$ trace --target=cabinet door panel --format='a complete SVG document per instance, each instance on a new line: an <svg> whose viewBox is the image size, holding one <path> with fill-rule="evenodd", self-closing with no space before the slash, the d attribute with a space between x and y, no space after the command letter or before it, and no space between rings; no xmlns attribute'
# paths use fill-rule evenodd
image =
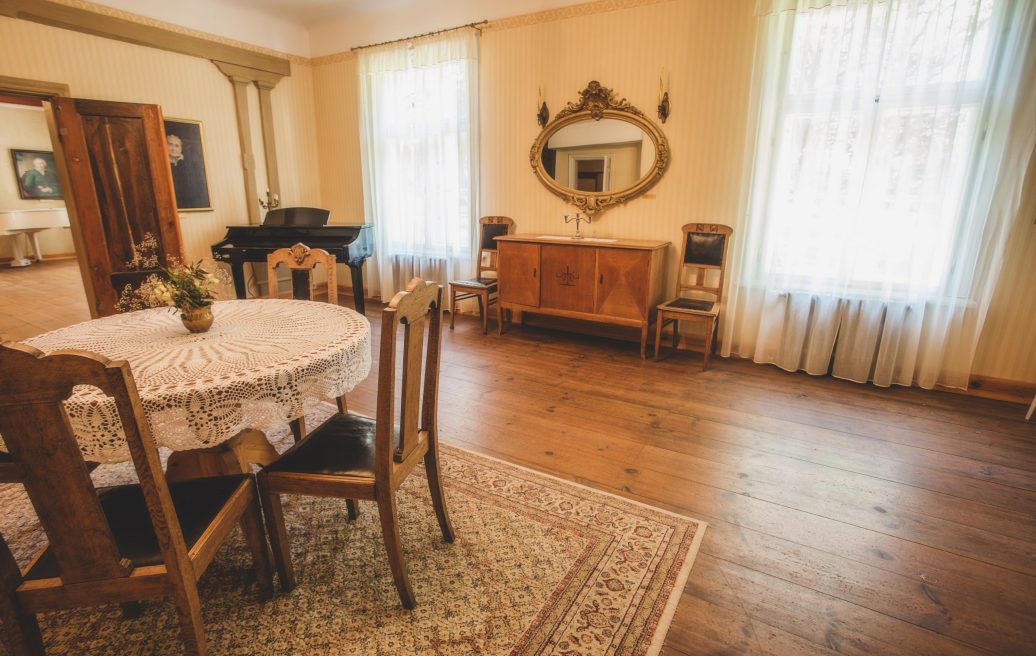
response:
<svg viewBox="0 0 1036 656"><path fill-rule="evenodd" d="M499 242L498 261L499 296L502 302L536 307L540 306L540 245L531 243Z"/></svg>
<svg viewBox="0 0 1036 656"><path fill-rule="evenodd" d="M594 276L597 249L579 246L543 245L541 253L542 272L541 295L541 306L555 309L591 313L594 308Z"/></svg>
<svg viewBox="0 0 1036 656"><path fill-rule="evenodd" d="M646 317L647 311L650 265L650 251L626 250L611 248L600 248L598 252L597 266L598 280L596 298L596 313L632 319L640 319Z"/></svg>

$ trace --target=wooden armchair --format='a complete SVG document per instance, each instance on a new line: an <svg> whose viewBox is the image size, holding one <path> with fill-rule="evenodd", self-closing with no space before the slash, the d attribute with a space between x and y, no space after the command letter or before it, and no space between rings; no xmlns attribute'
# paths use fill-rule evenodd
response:
<svg viewBox="0 0 1036 656"><path fill-rule="evenodd" d="M433 506L445 541L452 542L455 537L447 513L441 484L437 437L437 401L441 338L442 287L414 279L406 291L398 293L382 313L377 412L376 419L340 412L315 429L306 440L300 442L259 473L258 480L265 511L269 514L276 561L283 588L290 591L295 581L282 514L280 494L298 494L372 500L377 502L384 539L395 584L404 608L413 608L416 603L403 558L396 508L395 492L420 460L424 461ZM394 425L397 332L401 325L404 333L401 394L398 425Z"/></svg>
<svg viewBox="0 0 1036 656"><path fill-rule="evenodd" d="M716 224L690 223L682 227L684 238L680 262L677 274L677 289L678 297L657 307L654 359L658 359L663 329L667 324L673 323L673 349L678 346L680 321L686 321L705 323L705 340L702 371L707 368L710 353L714 348L715 329L718 322L719 310L723 289L726 257L732 229L728 226ZM710 274L719 280L713 284L709 283ZM683 296L687 292L696 294L695 299Z"/></svg>
<svg viewBox="0 0 1036 656"><path fill-rule="evenodd" d="M299 300L312 300L314 293L313 271L318 264L323 264L327 274L327 302L338 305L337 290L336 257L322 249L311 249L300 242L291 247L278 249L267 255L267 276L270 298L278 298L278 281L276 271L278 265L283 263L290 269L291 277L292 298Z"/></svg>
<svg viewBox="0 0 1036 656"><path fill-rule="evenodd" d="M270 557L253 478L247 474L168 483L162 471L157 449L145 419L128 364L81 351L65 351L46 356L25 344L0 344L0 431L10 451L11 470L24 485L50 543L21 571L4 543L0 545L0 617L13 656L43 655L42 637L34 615L38 612L170 596L176 606L186 653L197 656L207 653L197 582L236 523L240 523L252 555L262 595L272 594ZM96 490L62 407L75 385L93 385L115 400L139 483Z"/></svg>
<svg viewBox="0 0 1036 656"><path fill-rule="evenodd" d="M509 233L513 228L514 222L511 218L500 216L488 216L480 218L479 247L476 263L476 278L449 282L450 298L450 329L454 328L457 301L471 298L478 299L481 320L483 324L483 333L487 335L488 329L489 304L497 302L497 298L493 296L498 290L498 278L483 276L485 272L497 273L498 263L498 248L494 238ZM489 264L483 264L483 253L488 255Z"/></svg>

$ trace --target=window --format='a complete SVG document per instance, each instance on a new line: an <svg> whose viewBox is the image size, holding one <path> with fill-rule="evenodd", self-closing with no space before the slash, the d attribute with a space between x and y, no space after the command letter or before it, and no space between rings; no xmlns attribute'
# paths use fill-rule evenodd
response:
<svg viewBox="0 0 1036 656"><path fill-rule="evenodd" d="M767 258L760 270L786 281L791 288L804 287L869 295L880 289L896 296L940 289L951 270L961 208L980 123L982 103L990 61L992 0L964 0L954 3L922 1L857 3L801 13L795 19L787 52L786 84L775 128L774 173L767 201L770 216L765 237Z"/></svg>

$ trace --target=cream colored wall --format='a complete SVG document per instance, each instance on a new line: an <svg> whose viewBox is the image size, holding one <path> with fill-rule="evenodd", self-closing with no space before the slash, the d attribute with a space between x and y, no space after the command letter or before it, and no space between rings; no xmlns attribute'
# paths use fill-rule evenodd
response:
<svg viewBox="0 0 1036 656"><path fill-rule="evenodd" d="M674 0L558 20L484 31L481 50L482 214L503 214L515 218L519 232L569 234L573 227L564 225L562 216L573 209L543 188L531 171L527 154L540 129L534 119L537 90L541 88L552 115L575 97L594 78L653 117L659 94L659 77L664 71L669 76L673 113L662 129L671 144L672 164L662 180L644 197L601 214L585 231L589 235L679 241L680 226L690 221L735 222L754 36L753 1L709 2L705 0ZM670 246L667 262L674 262L678 253ZM672 280L667 280L667 290L675 288Z"/></svg>
<svg viewBox="0 0 1036 656"><path fill-rule="evenodd" d="M161 105L164 115L202 121L213 212L181 213L181 228L188 259L210 257L210 245L224 235L226 225L248 223L232 85L210 61L0 16L0 75L68 84L74 97ZM293 76L284 79L274 90L274 117L278 130L278 158L284 185L281 202L292 204L319 196L319 171L311 153L316 152L312 76L307 66L293 64ZM262 158L261 141L256 142L257 158Z"/></svg>
<svg viewBox="0 0 1036 656"><path fill-rule="evenodd" d="M360 154L357 61L353 55L330 57L330 61L318 59L314 61L313 83L316 118L319 134L317 153L321 177L321 197L324 207L331 210L331 223L352 224L364 222L364 208Z"/></svg>
<svg viewBox="0 0 1036 656"><path fill-rule="evenodd" d="M18 189L18 180L10 149L53 151L45 116L42 108L28 106L0 105L0 211L39 209L51 207L64 207L64 201L49 199L21 199ZM66 229L51 229L37 233L43 255L71 253L73 249L70 231ZM0 259L12 256L10 239L25 239L25 237L7 237L0 239Z"/></svg>

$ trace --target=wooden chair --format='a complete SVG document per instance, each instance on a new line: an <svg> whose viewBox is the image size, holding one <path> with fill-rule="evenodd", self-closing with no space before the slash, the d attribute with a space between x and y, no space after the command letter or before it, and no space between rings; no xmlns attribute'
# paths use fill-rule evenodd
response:
<svg viewBox="0 0 1036 656"><path fill-rule="evenodd" d="M437 437L437 399L441 341L442 287L414 279L405 291L397 294L382 314L377 410L375 419L353 414L337 413L257 475L265 512L271 517L271 540L276 546L276 562L283 589L293 589L295 581L282 514L280 493L376 500L384 539L395 584L404 608L413 608L416 603L403 558L394 494L410 472L423 458L433 506L445 541L452 542L455 536L447 514L441 482ZM394 425L397 332L403 325L402 380L398 425ZM422 380L422 354L424 358L424 375Z"/></svg>
<svg viewBox="0 0 1036 656"><path fill-rule="evenodd" d="M127 602L170 595L176 607L187 654L203 655L206 647L197 582L236 523L240 523L252 554L261 592L265 597L273 593L269 548L264 538L263 522L252 476L247 474L166 483L157 451L127 363L80 351L63 351L47 356L24 344L0 344L0 431L10 451L9 470L24 485L50 543L21 571L5 544L0 545L0 616L13 656L43 655L43 644L35 614L42 611ZM139 484L95 489L63 408L75 385L92 385L115 399Z"/></svg>
<svg viewBox="0 0 1036 656"><path fill-rule="evenodd" d="M300 242L291 247L276 250L267 255L267 276L270 298L278 298L278 283L276 270L279 264L285 264L291 272L292 298L296 300L313 300L313 271L318 264L323 264L327 273L328 303L338 305L337 290L336 257L322 249L311 249ZM289 423L295 442L299 441L306 435L304 418L299 418ZM347 412L346 400L344 396L337 399L340 412ZM355 519L355 506L350 503L350 519Z"/></svg>
<svg viewBox="0 0 1036 656"><path fill-rule="evenodd" d="M710 353L714 348L714 341L724 281L726 257L732 229L728 226L716 224L690 223L682 227L684 238L680 262L677 273L677 298L657 306L655 345L654 359L658 359L663 328L673 322L673 349L678 346L680 321L695 321L704 323L706 328L702 371L707 368ZM708 280L710 272L718 272L718 281L713 287ZM683 297L686 292L696 293L698 298ZM700 296L712 296L711 300ZM689 275L692 281L685 282Z"/></svg>
<svg viewBox="0 0 1036 656"><path fill-rule="evenodd" d="M478 298L480 315L483 325L483 333L487 335L488 329L489 305L498 301L493 295L498 291L498 283L496 277L484 277L483 272L497 272L498 262L498 250L495 237L506 235L513 229L514 222L510 217L496 216L487 216L480 219L479 249L477 259L476 278L449 282L451 300L450 307L450 329L454 329L457 302L469 298ZM483 253L488 254L489 264L483 264Z"/></svg>
<svg viewBox="0 0 1036 656"><path fill-rule="evenodd" d="M283 263L290 269L291 277L292 298L299 300L312 300L314 293L314 280L313 271L318 264L323 264L327 274L327 302L338 305L337 290L336 257L322 249L311 249L300 242L291 247L278 249L267 255L267 276L270 298L278 298L278 281L276 271L278 265Z"/></svg>

